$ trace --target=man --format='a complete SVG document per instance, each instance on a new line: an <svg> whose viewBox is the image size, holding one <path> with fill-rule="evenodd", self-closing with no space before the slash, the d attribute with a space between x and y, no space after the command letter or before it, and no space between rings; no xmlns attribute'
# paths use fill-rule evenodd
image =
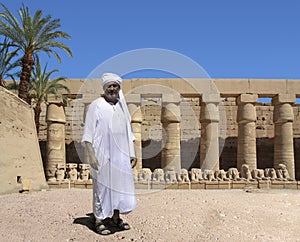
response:
<svg viewBox="0 0 300 242"><path fill-rule="evenodd" d="M120 218L120 214L124 214L130 212L136 207L136 203L132 170L130 161L135 157L133 144L134 138L131 127L130 116L121 88L122 79L118 75L111 73L104 73L102 77L102 82L104 93L101 97L93 101L90 105L87 112L85 122L84 132L82 141L87 149L89 161L91 168L91 173L93 180L93 211L95 218L95 229L98 234L106 235L111 233L110 226L114 226L121 230L127 230L131 227Z"/></svg>

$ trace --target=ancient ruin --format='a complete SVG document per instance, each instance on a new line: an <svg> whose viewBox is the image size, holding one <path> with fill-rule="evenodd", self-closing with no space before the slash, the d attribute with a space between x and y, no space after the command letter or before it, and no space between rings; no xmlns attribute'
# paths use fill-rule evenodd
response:
<svg viewBox="0 0 300 242"><path fill-rule="evenodd" d="M132 119L132 126L136 141L137 164L133 169L136 188L161 188L219 189L242 188L250 184L259 188L285 188L300 189L300 105L295 102L300 96L300 81L279 79L212 79L208 80L175 78L142 78L123 81L122 86ZM67 84L71 91L69 103L65 106L52 103L43 108L39 139L49 185L53 187L74 187L79 186L90 187L91 183L89 171L89 167L86 163L84 150L80 143L83 131L85 114L89 104L102 93L101 80L69 79ZM49 115L56 112L60 113L57 117ZM269 101L260 101L266 97Z"/></svg>
<svg viewBox="0 0 300 242"><path fill-rule="evenodd" d="M300 134L300 106L296 102L296 98L300 98L300 87L298 80L219 79L210 80L215 89L211 91L203 90L208 85L198 84L203 80L179 79L146 79L125 80L122 85L132 118L133 131L136 138L136 151L138 159L134 172L134 179L138 187L151 187L151 184L190 183L190 188L197 187L194 183L204 183L203 188L241 188L250 182L259 187L271 187L273 181L273 187L289 187L297 188L297 182L300 178L300 155L298 151ZM73 94L73 98L70 105L65 107L66 117L66 137L67 151L66 155L67 163L75 163L80 164L84 159L84 152L80 145L81 136L84 125L84 116L89 103L102 93L101 80L69 80L69 86ZM270 102L261 102L259 98L269 98ZM44 135L41 127L40 135L42 143ZM215 185L205 186L209 181ZM77 156L73 157L76 149Z"/></svg>

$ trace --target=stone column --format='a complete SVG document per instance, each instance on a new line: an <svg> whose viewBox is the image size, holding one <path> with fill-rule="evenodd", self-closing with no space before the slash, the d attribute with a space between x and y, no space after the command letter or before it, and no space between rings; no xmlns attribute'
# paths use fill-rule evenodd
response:
<svg viewBox="0 0 300 242"><path fill-rule="evenodd" d="M137 171L141 170L142 168L142 121L143 119L141 109L141 99L140 94L126 94L126 99L128 107L131 117L131 122L133 133L136 139L135 140L135 151L137 159L137 163L135 167L133 169Z"/></svg>
<svg viewBox="0 0 300 242"><path fill-rule="evenodd" d="M238 111L237 115L238 131L238 136L237 159L237 167L240 172L243 164L248 165L250 170L257 168L256 145L256 108L254 104L258 101L258 94L241 94L237 99Z"/></svg>
<svg viewBox="0 0 300 242"><path fill-rule="evenodd" d="M296 99L295 95L289 94L279 94L273 98L272 102L274 106L273 121L275 125L274 140L274 168L277 169L279 168L279 164L285 164L291 178L295 179L294 151L293 144L293 126L294 116L293 109L291 104L296 102Z"/></svg>
<svg viewBox="0 0 300 242"><path fill-rule="evenodd" d="M163 128L163 137L162 158L161 165L164 170L174 169L176 173L180 174L181 164L181 159L180 154L181 156L180 141L180 122L181 118L180 109L180 96L175 94L173 95L163 94L162 99L162 111L161 120Z"/></svg>
<svg viewBox="0 0 300 242"><path fill-rule="evenodd" d="M200 168L203 170L219 170L219 118L220 120L219 114L219 110L218 106L220 101L220 96L216 94L204 94L202 97L201 107L200 114L201 130L200 151Z"/></svg>
<svg viewBox="0 0 300 242"><path fill-rule="evenodd" d="M49 103L47 110L46 116L47 128L47 153L46 160L47 158L46 165L46 176L49 181L55 179L55 172L57 168L57 165L61 165L65 167L66 166L65 145L65 127L66 119L62 101L54 101L56 100L50 101L48 99Z"/></svg>
<svg viewBox="0 0 300 242"><path fill-rule="evenodd" d="M83 161L81 161L85 164L90 164L89 160L89 156L88 152L86 148L84 148L83 151ZM84 104L83 119L83 123L85 123L86 116L89 106L91 103L91 101L87 102L89 103L83 102ZM83 129L84 131L84 128Z"/></svg>

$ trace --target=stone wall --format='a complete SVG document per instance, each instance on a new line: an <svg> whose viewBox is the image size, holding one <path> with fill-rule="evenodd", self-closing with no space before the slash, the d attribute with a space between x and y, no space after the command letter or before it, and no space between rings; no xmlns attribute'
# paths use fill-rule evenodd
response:
<svg viewBox="0 0 300 242"><path fill-rule="evenodd" d="M0 88L0 152L0 194L3 193L17 192L23 190L37 190L48 187L45 177L43 167L42 160L39 148L34 119L33 109L14 94L1 87Z"/></svg>

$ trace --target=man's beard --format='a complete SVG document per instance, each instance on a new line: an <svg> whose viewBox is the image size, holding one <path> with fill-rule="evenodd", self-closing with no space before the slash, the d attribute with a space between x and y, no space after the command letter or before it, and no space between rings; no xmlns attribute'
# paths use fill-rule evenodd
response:
<svg viewBox="0 0 300 242"><path fill-rule="evenodd" d="M116 99L120 97L119 96L118 92L114 91L110 92L106 92L105 94L106 100L110 101L111 102L115 102L118 100Z"/></svg>

